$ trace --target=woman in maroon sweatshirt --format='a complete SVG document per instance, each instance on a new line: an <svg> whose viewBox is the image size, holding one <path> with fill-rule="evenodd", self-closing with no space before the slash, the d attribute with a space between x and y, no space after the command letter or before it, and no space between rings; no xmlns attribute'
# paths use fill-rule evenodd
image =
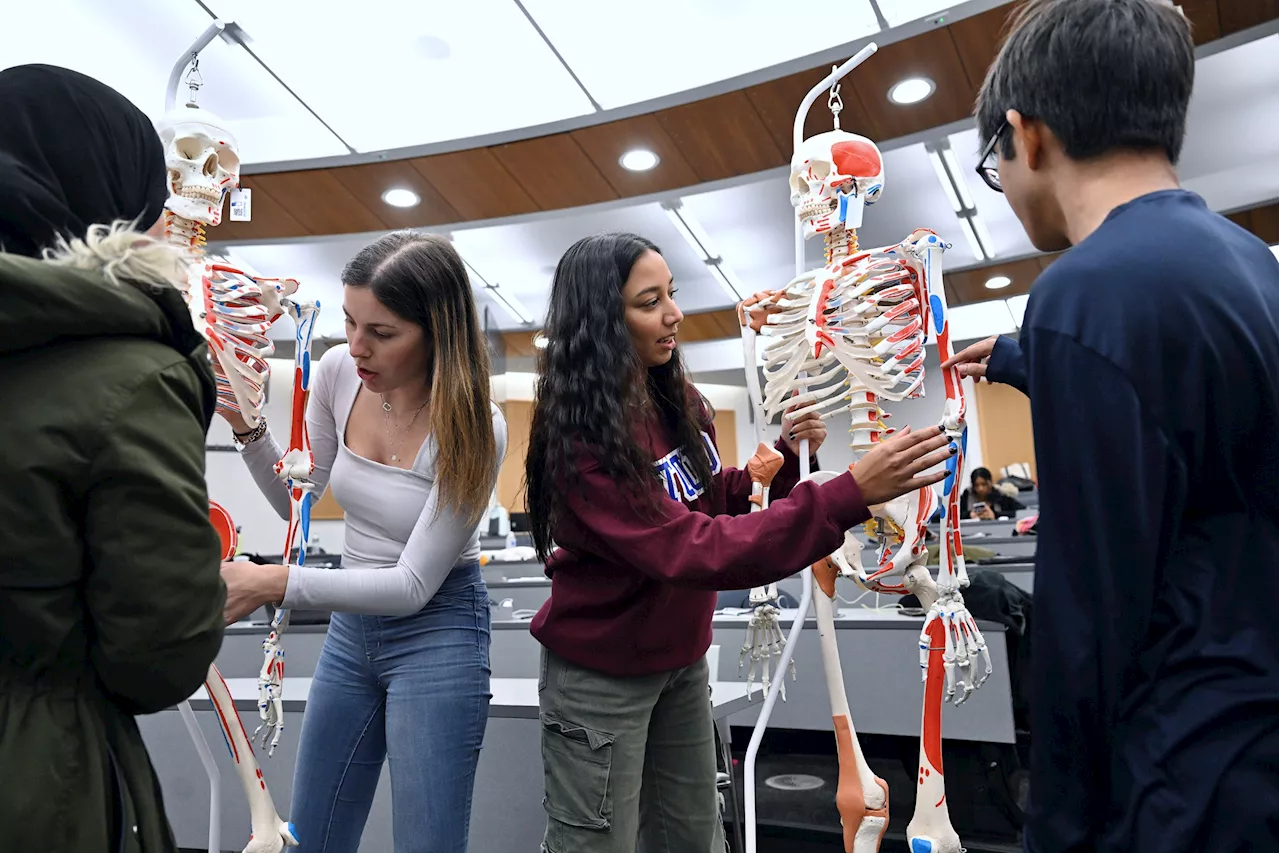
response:
<svg viewBox="0 0 1280 853"><path fill-rule="evenodd" d="M903 430L826 484L799 483L798 441L807 437L814 452L827 434L816 416L783 422L783 468L772 483L769 509L750 515L748 472L721 465L708 407L687 379L675 345L681 319L672 276L656 246L635 234L603 234L580 240L562 256L554 276L526 465L527 499L535 546L552 582L552 595L531 622L531 633L543 646L539 685L547 826L543 849L549 853L632 853L643 836L645 850L708 853L724 850L715 783L715 760L706 657L717 590L755 587L788 577L841 546L844 531L870 518L869 507L942 479L946 471L924 474L956 451L939 429Z"/></svg>

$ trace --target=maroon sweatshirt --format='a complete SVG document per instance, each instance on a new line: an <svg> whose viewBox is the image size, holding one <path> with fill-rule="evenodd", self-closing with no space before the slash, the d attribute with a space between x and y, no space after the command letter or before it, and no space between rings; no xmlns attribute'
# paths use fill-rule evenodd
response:
<svg viewBox="0 0 1280 853"><path fill-rule="evenodd" d="M591 456L585 454L579 461L581 481L565 488L566 503L552 536L559 547L549 557L545 571L552 581L552 594L530 623L531 634L550 651L580 666L617 676L634 676L676 670L696 662L710 648L717 591L750 588L787 578L840 547L845 531L871 517L852 475L846 471L826 484L799 483L799 460L781 440L775 446L784 456L784 466L771 485L769 509L749 514L751 482L746 470L721 467L712 428L703 436L710 449L717 487L713 501L695 481L670 438L657 426L647 430L647 442L663 480L653 488L665 491L658 518L639 512Z"/></svg>

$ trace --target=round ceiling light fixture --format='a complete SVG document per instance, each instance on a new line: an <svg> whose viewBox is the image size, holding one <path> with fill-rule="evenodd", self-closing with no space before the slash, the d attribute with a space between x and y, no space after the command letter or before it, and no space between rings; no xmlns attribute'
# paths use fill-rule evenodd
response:
<svg viewBox="0 0 1280 853"><path fill-rule="evenodd" d="M650 170L656 167L661 159L652 151L645 149L633 149L625 153L620 157L619 162L622 167L630 171L642 172Z"/></svg>
<svg viewBox="0 0 1280 853"><path fill-rule="evenodd" d="M985 287L992 290L1005 288L1011 284L1011 280L1009 277L1000 275L992 277L985 282Z"/></svg>
<svg viewBox="0 0 1280 853"><path fill-rule="evenodd" d="M413 207L419 204L420 198L417 193L407 189L401 188L394 188L388 190L382 194L382 200L389 205L396 207L405 208Z"/></svg>
<svg viewBox="0 0 1280 853"><path fill-rule="evenodd" d="M893 103L900 105L911 105L921 102L931 96L936 91L936 85L931 79L923 77L912 77L900 81L890 88L888 96Z"/></svg>
<svg viewBox="0 0 1280 853"><path fill-rule="evenodd" d="M549 344L549 340L542 332L538 332L532 337L533 345L538 349L546 349Z"/></svg>

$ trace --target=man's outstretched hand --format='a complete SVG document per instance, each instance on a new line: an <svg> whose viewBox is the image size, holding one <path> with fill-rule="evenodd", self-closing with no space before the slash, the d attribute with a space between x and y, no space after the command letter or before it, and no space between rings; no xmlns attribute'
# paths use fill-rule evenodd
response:
<svg viewBox="0 0 1280 853"><path fill-rule="evenodd" d="M969 377L979 381L985 377L987 369L986 361L992 353L998 336L993 336L970 346L955 354L940 366L945 370L955 365L960 377Z"/></svg>

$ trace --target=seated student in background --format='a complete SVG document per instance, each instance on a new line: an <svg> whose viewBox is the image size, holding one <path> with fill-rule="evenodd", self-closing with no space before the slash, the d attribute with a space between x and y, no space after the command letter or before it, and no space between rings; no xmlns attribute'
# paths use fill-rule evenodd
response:
<svg viewBox="0 0 1280 853"><path fill-rule="evenodd" d="M988 469L981 467L971 472L971 488L964 490L960 498L960 508L961 518L984 520L994 520L1001 517L1013 517L1017 511L1026 508L1023 504L1014 498L1008 496L993 486L991 473Z"/></svg>
<svg viewBox="0 0 1280 853"><path fill-rule="evenodd" d="M974 344L941 366L1023 389L1030 399L1043 525L1038 532L1033 633L1030 796L1023 842L1028 853L1274 851L1280 839L1277 776L1278 728L1277 507L1278 268L1265 243L1208 208L1203 198L1180 187L1176 171L1197 64L1188 21L1172 4L1147 0L1034 0L1025 4L978 97L977 124L992 161L980 166L991 188L1002 190L1038 250L1065 251L1034 283L1018 342L1005 338Z"/></svg>

